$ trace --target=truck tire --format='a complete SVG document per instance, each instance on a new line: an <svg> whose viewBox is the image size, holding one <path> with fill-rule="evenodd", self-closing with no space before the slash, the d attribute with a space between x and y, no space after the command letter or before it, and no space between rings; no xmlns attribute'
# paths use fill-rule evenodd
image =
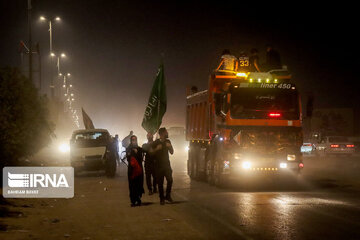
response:
<svg viewBox="0 0 360 240"><path fill-rule="evenodd" d="M211 165L212 165L210 160L208 160L206 164L206 173L205 171L206 177L206 181L211 185L215 184L214 183L213 178L213 170Z"/></svg>
<svg viewBox="0 0 360 240"><path fill-rule="evenodd" d="M221 173L220 165L219 162L215 162L214 167L214 172L213 177L214 185L221 188L227 187L228 181L228 176Z"/></svg>
<svg viewBox="0 0 360 240"><path fill-rule="evenodd" d="M189 175L191 179L197 179L199 174L198 173L197 156L198 152L196 147L192 148L189 154L189 165L188 163L189 169Z"/></svg>

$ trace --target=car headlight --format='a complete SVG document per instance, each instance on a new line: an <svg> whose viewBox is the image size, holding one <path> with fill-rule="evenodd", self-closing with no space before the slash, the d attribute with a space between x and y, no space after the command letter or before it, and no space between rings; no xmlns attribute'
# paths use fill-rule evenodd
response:
<svg viewBox="0 0 360 240"><path fill-rule="evenodd" d="M69 144L64 143L60 145L58 149L59 149L60 152L65 153L70 151L70 148Z"/></svg>
<svg viewBox="0 0 360 240"><path fill-rule="evenodd" d="M241 158L241 154L237 153L234 153L234 159L238 159L237 160Z"/></svg>
<svg viewBox="0 0 360 240"><path fill-rule="evenodd" d="M250 169L251 167L251 163L252 162L246 161L242 163L242 168L245 169Z"/></svg>
<svg viewBox="0 0 360 240"><path fill-rule="evenodd" d="M294 154L288 154L287 156L287 160L290 161L295 161L296 159L296 155Z"/></svg>
<svg viewBox="0 0 360 240"><path fill-rule="evenodd" d="M280 168L284 168L282 169L287 168L287 163L280 163Z"/></svg>

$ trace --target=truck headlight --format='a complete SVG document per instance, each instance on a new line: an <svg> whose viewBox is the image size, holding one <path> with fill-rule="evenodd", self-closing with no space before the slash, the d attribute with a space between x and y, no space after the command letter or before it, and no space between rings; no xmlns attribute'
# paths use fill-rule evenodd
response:
<svg viewBox="0 0 360 240"><path fill-rule="evenodd" d="M280 163L280 168L284 168L282 169L287 168L287 163Z"/></svg>
<svg viewBox="0 0 360 240"><path fill-rule="evenodd" d="M287 160L290 161L295 161L296 159L296 155L294 154L288 154L287 156Z"/></svg>
<svg viewBox="0 0 360 240"><path fill-rule="evenodd" d="M252 162L246 161L242 163L242 168L245 169L250 169L251 167L251 163Z"/></svg>
<svg viewBox="0 0 360 240"><path fill-rule="evenodd" d="M70 151L70 147L69 144L64 143L60 145L59 146L58 148L60 152L65 153Z"/></svg>

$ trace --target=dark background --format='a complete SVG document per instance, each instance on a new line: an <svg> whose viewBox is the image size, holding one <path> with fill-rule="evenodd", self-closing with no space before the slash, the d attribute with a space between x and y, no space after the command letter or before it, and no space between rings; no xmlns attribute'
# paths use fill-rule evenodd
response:
<svg viewBox="0 0 360 240"><path fill-rule="evenodd" d="M235 56L243 50L249 51L252 47L258 48L262 57L261 61L265 60L265 45L270 43L280 52L283 62L293 74L293 80L300 90L305 104L307 94L312 92L315 96L315 107L352 107L357 113L359 96L356 88L358 80L359 50L358 18L355 6L341 2L316 5L312 2L290 1L286 3L262 3L244 4L244 1L230 2L209 2L111 1L55 1L33 0L33 42L39 42L42 53L44 86L43 93L49 93L49 51L47 25L38 21L40 15L62 17L61 23L53 23L54 51L65 52L68 57L62 64L63 72L71 72L76 92L77 108L83 106L93 120L96 127L108 128L111 133L127 134L130 128L143 135L140 125L157 69L163 55L168 96L168 111L163 119L166 126L185 125L185 90L187 86L196 85L201 89L206 88L209 74L216 65L223 49L229 48ZM27 0L5 1L1 0L0 21L1 27L0 66L20 66L19 40L27 41Z"/></svg>

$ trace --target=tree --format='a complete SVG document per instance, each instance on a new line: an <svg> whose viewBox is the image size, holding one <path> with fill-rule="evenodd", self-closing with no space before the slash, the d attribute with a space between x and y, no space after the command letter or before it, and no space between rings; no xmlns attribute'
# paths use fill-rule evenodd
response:
<svg viewBox="0 0 360 240"><path fill-rule="evenodd" d="M48 101L45 96L40 97L34 85L29 79L22 75L18 69L14 68L1 68L0 71L0 165L14 165L19 158L31 156L47 145L50 141L55 126L48 120Z"/></svg>

